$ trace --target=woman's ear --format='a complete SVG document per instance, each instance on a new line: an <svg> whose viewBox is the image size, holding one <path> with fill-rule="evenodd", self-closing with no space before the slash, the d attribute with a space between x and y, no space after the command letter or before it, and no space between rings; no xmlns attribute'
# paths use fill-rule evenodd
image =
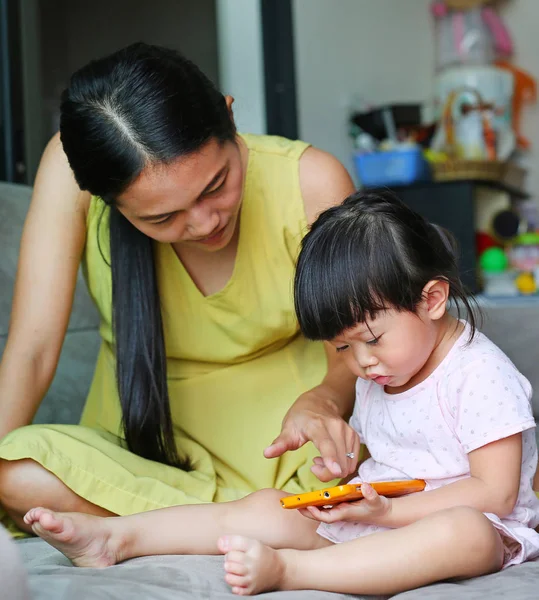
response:
<svg viewBox="0 0 539 600"><path fill-rule="evenodd" d="M234 116L232 106L234 102L235 101L233 97L229 95L225 95L225 101L231 118L234 123Z"/></svg>
<svg viewBox="0 0 539 600"><path fill-rule="evenodd" d="M427 313L432 320L437 320L443 317L447 310L447 303L449 299L449 283L444 280L432 280L427 283L423 289L423 296Z"/></svg>

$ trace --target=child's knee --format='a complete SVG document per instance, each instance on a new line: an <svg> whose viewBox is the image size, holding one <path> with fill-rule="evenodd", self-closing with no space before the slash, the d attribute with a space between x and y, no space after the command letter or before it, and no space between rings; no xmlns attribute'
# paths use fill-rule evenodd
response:
<svg viewBox="0 0 539 600"><path fill-rule="evenodd" d="M481 537L488 531L487 527L493 529L487 518L478 510L470 507L462 506L449 508L436 513L438 521L438 532L441 536L449 541L459 542L460 540L472 538L477 534Z"/></svg>
<svg viewBox="0 0 539 600"><path fill-rule="evenodd" d="M445 510L440 513L440 528L438 532L453 547L458 549L464 559L468 562L470 556L472 559L469 563L470 569L474 571L478 569L487 572L499 570L503 563L503 546L500 535L487 517L479 510L469 507L462 506Z"/></svg>
<svg viewBox="0 0 539 600"><path fill-rule="evenodd" d="M247 518L264 525L264 535L262 541L275 548L284 548L311 549L316 546L318 539L316 533L317 523L304 517L296 510L284 509L279 500L287 494L274 489L264 489L253 493L236 503L230 503L224 517L223 529L230 532L241 531L241 525L245 524Z"/></svg>
<svg viewBox="0 0 539 600"><path fill-rule="evenodd" d="M221 505L223 509L221 516L222 522L221 524L224 529L234 531L238 523L239 514L243 520L247 517L251 519L260 520L266 519L270 523L278 522L280 517L284 511L281 506L279 499L284 495L283 492L273 489L263 489L252 493L236 502L225 503Z"/></svg>
<svg viewBox="0 0 539 600"><path fill-rule="evenodd" d="M263 508L270 511L277 510L283 510L280 503L280 499L287 494L282 492L282 491L271 488L267 488L256 491L250 494L241 500L241 502L247 505L251 505L258 508Z"/></svg>

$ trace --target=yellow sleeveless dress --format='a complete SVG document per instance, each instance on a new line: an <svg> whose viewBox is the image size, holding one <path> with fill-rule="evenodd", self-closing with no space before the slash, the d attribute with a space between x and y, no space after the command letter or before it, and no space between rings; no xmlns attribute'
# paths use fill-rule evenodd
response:
<svg viewBox="0 0 539 600"><path fill-rule="evenodd" d="M164 324L171 409L179 450L190 457L194 470L186 472L138 457L126 450L121 438L121 414L115 379L111 324L111 281L108 260L108 210L99 198L92 198L87 223L87 239L83 265L90 292L100 312L102 343L93 380L80 425L33 425L11 432L0 444L0 458L11 460L31 458L56 475L80 496L116 514L124 515L178 504L233 500L266 486L293 492L316 489L321 484L309 470L317 450L310 444L273 461L263 458L263 450L279 433L283 416L299 394L321 382L327 368L323 345L305 340L299 333L293 305L292 287L295 259L307 225L299 183L299 158L308 145L276 137L244 135L249 154L241 212L241 222L236 262L231 278L223 290L204 298L169 244L156 244L156 263Z"/></svg>

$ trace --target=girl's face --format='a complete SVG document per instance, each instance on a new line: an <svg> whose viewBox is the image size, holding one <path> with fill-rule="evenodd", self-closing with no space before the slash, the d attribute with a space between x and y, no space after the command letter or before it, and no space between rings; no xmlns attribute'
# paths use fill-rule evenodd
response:
<svg viewBox="0 0 539 600"><path fill-rule="evenodd" d="M220 143L213 139L196 152L182 157L169 164L149 165L117 200L117 208L134 226L149 237L159 242L187 245L211 252L219 250L228 245L236 229L243 191L244 169L247 159L247 151L241 141Z"/></svg>
<svg viewBox="0 0 539 600"><path fill-rule="evenodd" d="M443 319L433 319L426 302L421 302L417 314L390 309L377 313L376 317L343 332L330 342L343 357L351 371L360 378L372 381L387 388L388 393L399 393L414 386L425 378L431 372L427 372L429 360L444 337L440 325Z"/></svg>

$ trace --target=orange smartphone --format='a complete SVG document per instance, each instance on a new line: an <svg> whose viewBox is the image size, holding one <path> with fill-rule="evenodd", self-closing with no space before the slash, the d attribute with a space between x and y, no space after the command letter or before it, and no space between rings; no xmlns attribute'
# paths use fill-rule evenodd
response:
<svg viewBox="0 0 539 600"><path fill-rule="evenodd" d="M311 506L331 506L343 502L347 502L362 499L361 484L347 484L292 496L281 498L281 504L283 508L290 509L296 509ZM413 493L423 491L425 487L425 481L421 480L407 480L403 481L394 481L371 483L370 484L379 495L390 497L396 497Z"/></svg>

